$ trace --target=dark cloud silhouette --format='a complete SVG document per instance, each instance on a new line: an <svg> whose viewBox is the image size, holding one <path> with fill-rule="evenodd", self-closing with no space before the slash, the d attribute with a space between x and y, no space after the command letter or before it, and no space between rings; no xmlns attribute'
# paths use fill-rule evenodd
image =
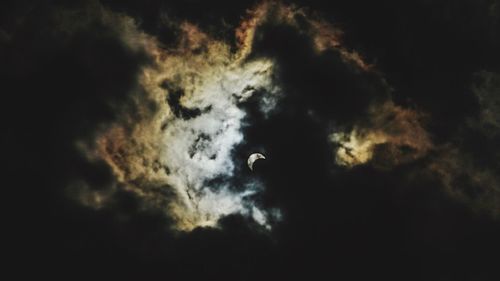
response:
<svg viewBox="0 0 500 281"><path fill-rule="evenodd" d="M267 187L254 198L259 205L282 210L282 219L269 233L251 219L237 214L222 218L218 228L198 228L186 233L172 231L172 220L162 212L144 206L139 198L122 187L104 160L90 160L81 150L81 143L88 145L114 122L128 123L156 111L155 102L143 100L137 79L142 67L153 63L145 50L127 45L118 29L121 22L106 16L105 11L132 16L144 32L156 36L165 47L177 43L180 30L171 22L186 20L198 24L212 35L237 45L234 31L245 11L256 2L194 1L105 1L7 1L0 5L0 46L3 137L1 141L5 163L4 193L7 222L8 255L19 276L34 270L41 276L140 279L161 278L191 280L199 279L240 280L324 279L359 280L382 278L389 280L497 280L500 248L498 157L496 145L499 135L498 77L500 69L499 1L492 1L363 1L295 1L342 27L344 48L359 51L367 62L376 64L373 71L346 59L340 48L317 53L308 21L297 16L298 27L270 19L257 28L251 58L267 57L277 62L277 78L284 94L275 111L266 117L260 109L264 89L238 105L247 113L242 131L245 141L235 148L231 157L244 159L236 170L242 178L255 177ZM370 114L370 110L391 100L395 106L425 113L428 119L414 128L425 129L433 146L417 157L380 167L396 148L386 143L376 147L374 161L348 168L337 165L331 138L332 128L379 128L388 134L402 126L385 112ZM87 208L74 200L77 191L67 187L77 182L95 191L114 193L107 203L98 209ZM181 88L166 100L181 118L191 120L211 108L186 108L180 102ZM244 168L246 155L255 150L265 150L267 159L256 164L254 174Z"/></svg>

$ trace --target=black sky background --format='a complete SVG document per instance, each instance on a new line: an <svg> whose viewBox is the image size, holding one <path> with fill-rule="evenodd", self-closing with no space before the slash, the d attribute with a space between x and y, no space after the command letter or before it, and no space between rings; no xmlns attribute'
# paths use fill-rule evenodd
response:
<svg viewBox="0 0 500 281"><path fill-rule="evenodd" d="M79 1L5 1L0 4L0 69L2 101L2 143L4 159L3 195L5 256L14 276L34 274L40 277L67 278L169 280L362 280L382 278L386 280L500 280L500 222L449 197L434 178L419 177L408 180L407 175L424 167L419 161L384 171L365 166L331 174L332 152L328 141L327 120L351 123L372 101L386 97L386 88L374 74L356 73L340 63L338 54L331 52L316 56L309 40L282 26L267 26L259 30L263 38L255 44L256 55L273 55L284 67L281 76L287 94L279 113L267 122L252 114L252 104L248 104L252 126L246 128L247 143L238 148L234 155L245 155L247 147L262 146L274 154L270 161L259 163L258 175L268 187L262 197L262 203L281 207L285 220L267 234L237 215L222 220L222 230L198 229L189 234L178 236L168 230L169 221L159 213L139 211L139 204L133 196L124 192L110 207L97 211L83 207L68 199L66 187L73 179L84 178L99 189L114 180L107 165L89 164L74 145L76 140L92 139L99 125L120 118L120 111L135 111L129 95L141 67L150 63L146 54L129 51L114 32L95 19L79 32L68 35L55 31L54 12L61 8L83 10L91 2ZM500 72L500 3L486 0L434 1L419 0L399 1L312 1L293 1L318 12L343 30L346 48L359 51L369 63L374 63L394 90L392 97L398 104L417 107L433 116L428 128L437 144L446 142L456 134L468 117L478 115L479 106L471 88L477 71ZM131 1L102 0L102 4L112 10L125 13L138 20L140 28L158 37L167 46L175 43L177 31L164 23L166 17L192 21L205 28L215 37L233 41L233 29L255 1ZM466 131L467 147L490 168L499 166L486 156L494 141ZM308 109L314 109L319 118L309 118Z"/></svg>

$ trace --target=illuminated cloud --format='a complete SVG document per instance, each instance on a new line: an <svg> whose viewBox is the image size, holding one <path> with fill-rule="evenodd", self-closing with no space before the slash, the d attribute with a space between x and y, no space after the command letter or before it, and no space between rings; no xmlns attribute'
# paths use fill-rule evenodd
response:
<svg viewBox="0 0 500 281"><path fill-rule="evenodd" d="M389 101L381 105L373 106L368 114L367 120L354 125L353 129L349 131L336 131L331 134L331 140L336 146L335 156L337 164L348 167L352 167L373 161L374 165L381 168L389 168L416 160L426 155L433 147L431 140L429 135L422 125L423 118L422 114L410 109L405 109Z"/></svg>
<svg viewBox="0 0 500 281"><path fill-rule="evenodd" d="M42 270L41 274L68 276L76 272L119 279L153 279L163 276L172 280L193 279L319 279L326 274L338 279L364 280L380 276L392 280L410 279L435 280L498 280L497 258L500 248L500 165L500 123L498 58L498 17L488 17L494 10L491 1L427 1L388 6L375 1L357 2L291 1L311 6L311 10L273 0L250 6L254 1L111 1L107 0L51 1L7 1L0 28L5 126L2 139L6 166L5 195L9 212L6 229L14 238L11 259ZM245 164L252 152L263 152L267 157L252 172ZM25 259L26 253L35 254L32 265Z"/></svg>
<svg viewBox="0 0 500 281"><path fill-rule="evenodd" d="M89 159L95 161L104 160L111 168L117 182L104 191L95 191L82 182L75 183L70 191L85 205L101 208L113 200L114 193L120 190L130 192L142 199L143 207L161 210L174 221L174 229L188 231L198 227L216 227L219 219L232 214L239 214L251 218L263 227L270 228L281 216L279 210L260 206L254 198L267 187L257 180L244 178L234 181L235 177L240 177L238 167L246 160L234 158L234 149L245 142L244 130L247 114L243 105L251 99L256 98L262 118L269 118L287 93L282 85L279 59L253 54L255 43L262 34L260 28L266 25L286 25L302 36L309 38L315 59L333 50L346 71L358 79L379 79L370 90L361 89L362 95L379 95L378 99L366 102L364 116L356 116L345 124L339 124L335 119L324 122L338 124L329 132L329 141L333 148L333 157L337 165L350 168L360 165L371 165L378 169L389 169L425 158L433 152L444 156L430 163L428 171L442 177L444 185L448 190L458 176L453 165L458 148L448 149L435 145L425 126L427 115L415 109L405 108L391 100L389 87L373 65L367 64L357 52L349 50L342 45L342 31L322 19L312 16L304 9L265 0L249 11L235 31L236 42L227 42L214 38L194 24L186 21L168 23L178 28L176 46L167 48L154 37L140 30L132 18L110 12L98 6L103 24L112 26L127 48L135 52L144 52L151 62L142 68L131 99L138 110L132 114L122 113L120 120L101 129L94 145L80 145ZM482 109L480 118L469 121L485 130L499 127L495 98L483 86L475 90ZM497 182L493 173L477 174L471 166L468 177L475 182ZM486 85L496 85L493 74L484 74Z"/></svg>
<svg viewBox="0 0 500 281"><path fill-rule="evenodd" d="M274 2L264 1L249 12L235 31L237 48L232 50L230 44L213 38L189 22L170 23L178 26L179 34L176 48L163 48L156 38L139 30L132 19L122 15L118 15L99 7L104 22L113 26L129 49L142 50L152 59L152 64L144 68L138 80L139 86L136 90L135 103L139 110L134 116L124 114L121 121L104 130L98 138L96 147L85 148L89 159L104 159L112 169L118 184L104 192L91 190L82 183L74 185L72 191L86 205L100 208L113 199L113 192L121 189L130 192L143 199L143 208L154 208L162 210L175 221L175 229L188 231L198 226L216 226L219 219L230 214L239 214L252 218L258 223L267 228L281 216L278 209L263 209L251 198L266 187L256 180L245 180L237 186L232 183L235 176L235 160L232 154L234 148L245 141L242 131L246 114L241 105L254 95L258 94L260 112L265 119L271 114L283 94L276 74L278 66L271 58L261 57L251 58L253 42L259 26L273 21L288 25L313 38L315 51L319 53L331 48L337 49L346 63L355 65L364 70L370 69L356 53L345 50L340 44L341 32L322 20L309 17L303 9ZM301 27L297 18L307 19L308 27Z"/></svg>
<svg viewBox="0 0 500 281"><path fill-rule="evenodd" d="M176 49L163 49L156 39L138 30L130 18L123 17L117 28L122 31L123 39L131 49L144 49L154 62L152 66L145 67L139 80L143 96L138 93L136 101L140 114L139 118L125 115L122 123L115 124L98 138L96 149L88 149L88 157L95 159L103 158L111 166L121 188L135 194L143 200L145 208L162 208L166 215L173 218L177 229L188 230L201 226L215 226L220 218L232 214L239 214L251 217L266 228L270 228L270 221L279 217L279 211L273 209L263 210L253 201L252 196L264 187L254 179L240 186L232 186L230 182L234 175L235 165L232 153L235 146L243 142L242 127L246 114L240 105L258 92L261 112L265 117L273 110L281 94L279 86L274 78L274 63L269 59L246 59L248 53L243 49L232 53L228 44L213 39L190 23L184 22L179 25L182 32ZM74 185L73 190L84 204L99 208L112 198L112 192L91 191L84 183ZM147 107L155 103L154 112ZM218 180L216 184L211 184L210 180Z"/></svg>

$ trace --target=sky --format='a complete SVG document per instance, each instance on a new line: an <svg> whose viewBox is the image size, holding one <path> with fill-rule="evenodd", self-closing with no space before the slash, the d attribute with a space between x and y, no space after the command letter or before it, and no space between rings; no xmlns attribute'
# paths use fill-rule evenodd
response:
<svg viewBox="0 0 500 281"><path fill-rule="evenodd" d="M496 0L271 1L208 1L20 0L0 3L0 66L2 102L3 198L7 266L18 279L32 274L59 279L203 280L500 280L500 246L500 100L500 2ZM250 170L246 161L253 152L265 155Z"/></svg>

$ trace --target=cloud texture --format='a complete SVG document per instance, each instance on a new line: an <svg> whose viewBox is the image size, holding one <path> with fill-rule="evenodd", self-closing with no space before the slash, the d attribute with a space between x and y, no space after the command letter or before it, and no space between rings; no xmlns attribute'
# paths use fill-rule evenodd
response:
<svg viewBox="0 0 500 281"><path fill-rule="evenodd" d="M3 104L1 142L6 165L4 187L8 262L20 266L15 275L36 271L41 276L96 279L249 280L318 279L359 280L498 280L500 223L499 214L499 126L500 21L498 0L428 1L264 1L178 1L48 0L42 1L20 0L0 3L0 70ZM263 152L267 158L256 163L253 173L245 164L252 152Z"/></svg>

